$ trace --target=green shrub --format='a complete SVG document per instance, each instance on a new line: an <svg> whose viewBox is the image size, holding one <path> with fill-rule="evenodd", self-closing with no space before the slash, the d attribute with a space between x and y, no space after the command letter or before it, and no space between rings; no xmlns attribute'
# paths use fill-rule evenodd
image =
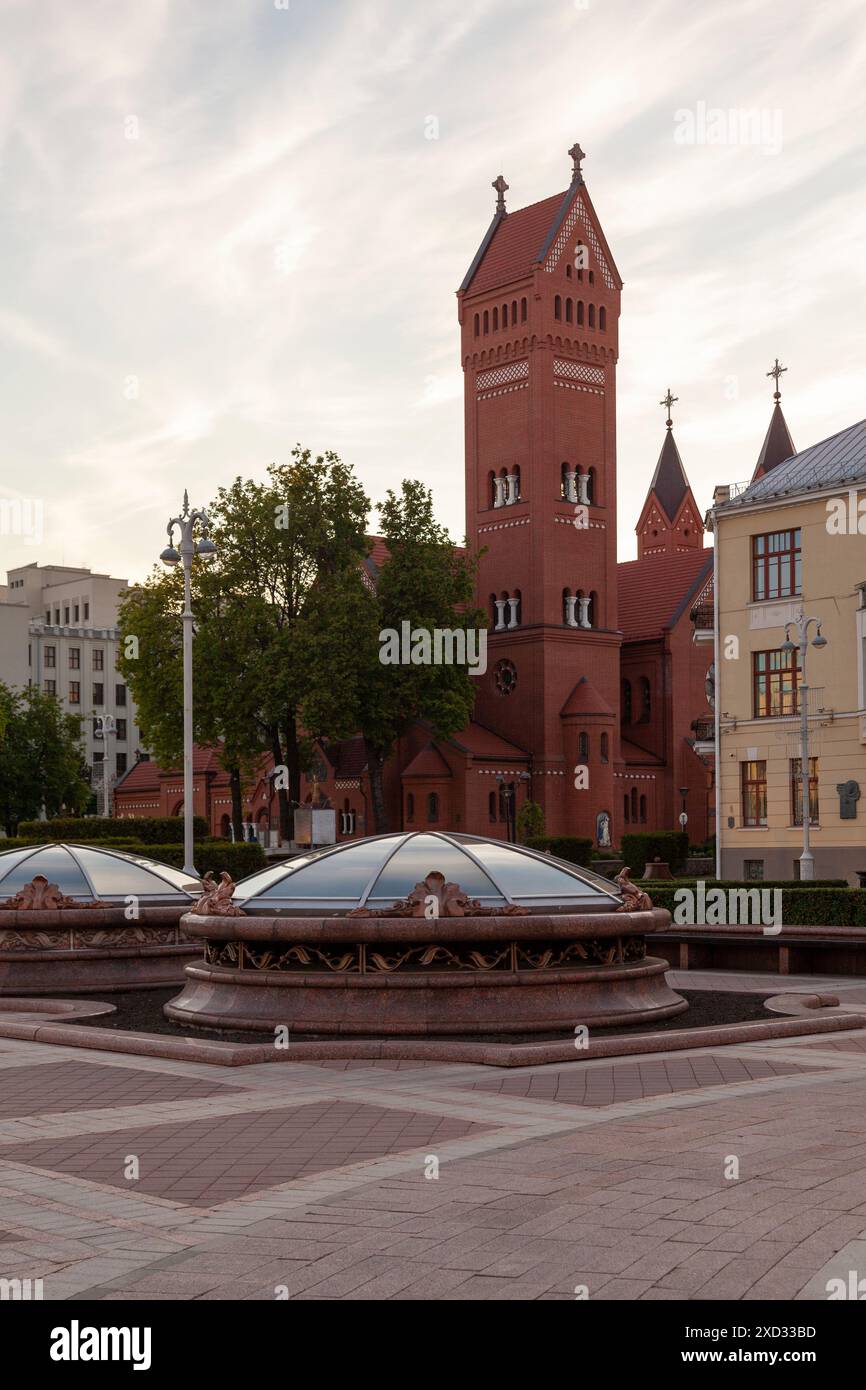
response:
<svg viewBox="0 0 866 1390"><path fill-rule="evenodd" d="M674 876L683 870L688 856L688 837L685 832L660 831L656 832L637 832L624 834L621 839L621 853L632 876L642 875L646 864L652 863L656 858L668 863Z"/></svg>
<svg viewBox="0 0 866 1390"><path fill-rule="evenodd" d="M590 867L593 849L593 842L591 838L562 836L558 837L537 836L527 839L526 846L536 851L545 852L583 867Z"/></svg>
<svg viewBox="0 0 866 1390"><path fill-rule="evenodd" d="M220 839L208 839L194 845L194 864L200 875L210 872L217 878L224 869L236 881L265 866L267 862L263 848L256 842L233 842ZM178 868L183 868L183 846L174 844L156 845L138 845L137 852Z"/></svg>
<svg viewBox="0 0 866 1390"><path fill-rule="evenodd" d="M105 817L73 817L49 820L21 822L18 827L20 837L39 842L65 840L76 842L117 839L133 839L139 843L156 844L183 843L184 822L182 817L109 818ZM194 837L198 840L206 839L209 831L208 822L202 817L196 816L193 821Z"/></svg>
<svg viewBox="0 0 866 1390"><path fill-rule="evenodd" d="M520 809L517 816L517 828L520 840L525 844L544 835L544 815L542 807L537 802L527 801Z"/></svg>
<svg viewBox="0 0 866 1390"><path fill-rule="evenodd" d="M633 881L649 891L657 886L695 889L698 882L703 882L708 889L720 887L724 889L749 888L760 888L789 890L801 887L800 881L791 879L781 880L718 880L708 875L697 877L682 877L666 879L642 878ZM810 880L807 888L848 888L847 881L843 879Z"/></svg>

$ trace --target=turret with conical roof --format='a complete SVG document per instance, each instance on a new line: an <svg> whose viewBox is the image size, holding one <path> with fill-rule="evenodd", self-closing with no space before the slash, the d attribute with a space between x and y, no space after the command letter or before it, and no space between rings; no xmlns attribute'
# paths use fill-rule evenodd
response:
<svg viewBox="0 0 866 1390"><path fill-rule="evenodd" d="M671 407L678 400L668 391L660 403L667 408L666 434L647 496L636 527L639 560L648 555L680 553L702 548L704 527L673 435Z"/></svg>
<svg viewBox="0 0 866 1390"><path fill-rule="evenodd" d="M774 393L774 406L770 422L751 481L755 482L787 459L793 456L796 452L781 406L781 393L779 389L779 377L788 369L780 365L777 357L773 368L766 374L774 378L776 385Z"/></svg>

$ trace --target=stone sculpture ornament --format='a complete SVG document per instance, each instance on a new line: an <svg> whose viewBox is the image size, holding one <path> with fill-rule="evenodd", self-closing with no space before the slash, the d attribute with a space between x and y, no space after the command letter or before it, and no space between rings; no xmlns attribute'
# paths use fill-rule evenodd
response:
<svg viewBox="0 0 866 1390"><path fill-rule="evenodd" d="M623 896L623 903L615 910L620 913L627 912L635 912L652 910L653 904L649 895L630 881L630 870L625 866L615 879Z"/></svg>
<svg viewBox="0 0 866 1390"><path fill-rule="evenodd" d="M242 909L232 903L231 899L236 885L227 871L222 871L219 884L215 883L212 873L208 871L202 880L203 891L201 896L190 910L192 915L240 917L246 915Z"/></svg>
<svg viewBox="0 0 866 1390"><path fill-rule="evenodd" d="M388 908L369 909L357 908L347 915L352 918L381 918L392 917L436 919L440 917L489 916L505 916L528 915L530 909L513 904L497 907L484 907L477 900L471 899L457 884L445 881L445 876L440 871L430 871L421 882L417 883L407 898Z"/></svg>
<svg viewBox="0 0 866 1390"><path fill-rule="evenodd" d="M105 908L112 905L100 900L88 900L80 902L63 894L57 884L51 884L44 875L36 875L18 894L0 903L0 909L13 910L56 911L54 910Z"/></svg>

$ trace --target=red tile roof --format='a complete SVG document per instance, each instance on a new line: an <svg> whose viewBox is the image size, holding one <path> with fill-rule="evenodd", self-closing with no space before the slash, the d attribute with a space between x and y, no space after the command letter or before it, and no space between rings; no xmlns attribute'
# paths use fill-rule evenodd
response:
<svg viewBox="0 0 866 1390"><path fill-rule="evenodd" d="M451 737L450 741L459 748L477 757L487 758L528 759L529 754L479 724L472 721Z"/></svg>
<svg viewBox="0 0 866 1390"><path fill-rule="evenodd" d="M617 565L619 601L618 623L626 640L660 635L663 630L670 627L686 608L686 601L695 598L712 571L712 547L679 553L653 555Z"/></svg>
<svg viewBox="0 0 866 1390"><path fill-rule="evenodd" d="M420 751L404 770L402 776L407 777L420 776L451 777L451 770L441 753L431 742L427 744L425 748Z"/></svg>
<svg viewBox="0 0 866 1390"><path fill-rule="evenodd" d="M479 266L465 290L470 294L481 293L512 282L529 274L534 264L538 259L552 225L562 207L565 191L521 209L508 213L500 220Z"/></svg>
<svg viewBox="0 0 866 1390"><path fill-rule="evenodd" d="M577 683L561 711L561 716L576 714L596 714L613 715L614 711L592 684L583 676Z"/></svg>
<svg viewBox="0 0 866 1390"><path fill-rule="evenodd" d="M621 737L621 754L625 763L631 765L649 765L658 766L664 764L664 760L646 751L625 739Z"/></svg>

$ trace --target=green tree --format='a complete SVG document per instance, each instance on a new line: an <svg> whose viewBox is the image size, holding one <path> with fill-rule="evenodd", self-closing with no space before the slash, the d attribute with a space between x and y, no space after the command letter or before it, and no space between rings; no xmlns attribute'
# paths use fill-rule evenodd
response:
<svg viewBox="0 0 866 1390"><path fill-rule="evenodd" d="M91 794L81 754L81 718L64 713L56 698L45 694L33 686L20 692L0 684L0 708L2 712L3 733L0 739L0 818L8 835L14 834L20 820L36 818L44 808L48 817L84 811Z"/></svg>
<svg viewBox="0 0 866 1390"><path fill-rule="evenodd" d="M524 844L533 839L544 836L544 816L543 809L539 803L532 801L525 801L517 815L517 828L520 840Z"/></svg>
<svg viewBox="0 0 866 1390"><path fill-rule="evenodd" d="M375 615L379 633L401 633L406 622L410 632L483 632L486 641L486 615L472 607L476 561L455 548L446 530L434 519L431 493L419 481L404 481L399 494L389 490L380 510L382 535L390 555L380 570L375 595ZM462 727L470 717L476 693L475 679L466 664L425 662L387 664L382 661L384 646L371 647L367 628L363 648L357 647L362 676L357 687L357 724L364 736L375 828L380 834L389 828L384 792L384 767L397 742L419 719L428 722L437 736L444 737Z"/></svg>

